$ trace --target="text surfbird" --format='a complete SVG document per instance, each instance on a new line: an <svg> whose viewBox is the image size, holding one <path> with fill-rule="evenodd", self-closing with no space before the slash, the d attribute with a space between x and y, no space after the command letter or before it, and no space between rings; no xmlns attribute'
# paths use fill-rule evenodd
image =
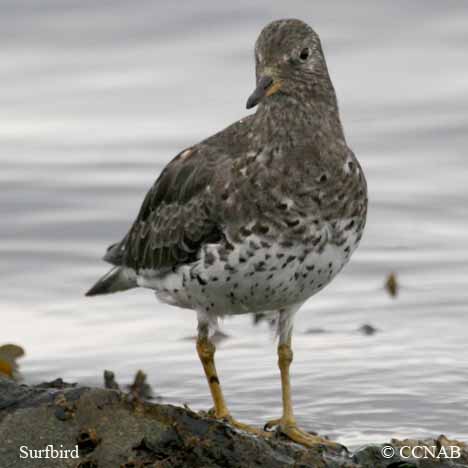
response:
<svg viewBox="0 0 468 468"><path fill-rule="evenodd" d="M197 351L204 369L213 400L215 416L245 430L259 431L233 420L227 407L214 363L215 346L210 339L220 317L238 314L261 313L275 315L278 325L278 361L281 375L283 414L278 420L267 422L267 428L275 427L294 441L308 446L331 442L297 428L291 400L289 368L293 358L291 339L295 313L307 299L324 288L346 264L360 241L366 221L367 189L364 174L353 152L347 145L340 120L335 92L330 79L319 38L311 27L299 20L287 19L272 22L263 29L255 44L256 88L247 101L247 108L257 107L255 114L247 116L205 140L182 151L164 169L146 196L135 221L124 239L109 247L104 259L115 267L99 280L86 295L92 296L141 287L153 289L160 300L171 305L195 310L198 318Z"/></svg>

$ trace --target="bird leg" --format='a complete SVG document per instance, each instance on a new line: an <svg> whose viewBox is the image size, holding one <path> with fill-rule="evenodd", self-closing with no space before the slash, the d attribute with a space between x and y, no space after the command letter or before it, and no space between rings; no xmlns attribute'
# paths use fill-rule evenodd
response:
<svg viewBox="0 0 468 468"><path fill-rule="evenodd" d="M214 359L216 348L214 344L205 336L198 337L196 348L197 346L197 352L203 367L213 400L214 406L214 412L215 418L228 422L231 425L241 430L260 435L266 435L266 432L237 421L231 416L225 401L216 369Z"/></svg>
<svg viewBox="0 0 468 468"><path fill-rule="evenodd" d="M217 373L214 361L214 356L216 349L215 345L207 338L199 338L197 341L197 352L204 370L215 407L215 417L218 419L223 419L230 415L226 404Z"/></svg>
<svg viewBox="0 0 468 468"><path fill-rule="evenodd" d="M293 410L291 392L289 369L293 359L293 353L291 347L291 339L289 338L286 343L280 343L278 346L278 364L281 375L283 414L281 418L269 421L265 425L264 429L267 430L272 428L278 426L280 432L285 435L290 439L295 442L308 447L319 445L324 445L339 449L342 446L319 436L310 434L303 430L297 427L297 425Z"/></svg>

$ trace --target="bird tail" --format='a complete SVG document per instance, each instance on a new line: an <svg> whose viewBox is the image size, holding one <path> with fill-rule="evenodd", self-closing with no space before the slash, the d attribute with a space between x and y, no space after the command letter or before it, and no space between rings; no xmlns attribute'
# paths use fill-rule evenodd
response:
<svg viewBox="0 0 468 468"><path fill-rule="evenodd" d="M99 279L90 290L86 292L85 296L92 296L112 293L120 291L123 291L137 287L136 277L135 272L131 269L119 266L117 266L109 271L109 272Z"/></svg>

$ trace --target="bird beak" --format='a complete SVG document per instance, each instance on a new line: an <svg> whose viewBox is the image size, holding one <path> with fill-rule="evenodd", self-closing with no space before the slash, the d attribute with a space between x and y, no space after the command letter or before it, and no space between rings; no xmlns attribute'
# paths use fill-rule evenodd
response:
<svg viewBox="0 0 468 468"><path fill-rule="evenodd" d="M248 99L246 107L250 109L256 106L264 97L273 95L280 90L282 82L273 80L274 79L266 75L261 77L258 81L257 87Z"/></svg>

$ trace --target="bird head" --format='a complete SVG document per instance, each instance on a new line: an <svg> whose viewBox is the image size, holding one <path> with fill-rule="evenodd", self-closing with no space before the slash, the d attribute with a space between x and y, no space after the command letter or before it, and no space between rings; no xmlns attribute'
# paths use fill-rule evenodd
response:
<svg viewBox="0 0 468 468"><path fill-rule="evenodd" d="M261 32L255 44L256 78L256 88L247 101L247 109L251 108L262 102L267 102L269 97L275 95L288 95L299 100L308 99L313 94L314 90L323 86L332 87L329 76L319 37L312 28L302 21L295 19L287 19L274 21L266 26Z"/></svg>

